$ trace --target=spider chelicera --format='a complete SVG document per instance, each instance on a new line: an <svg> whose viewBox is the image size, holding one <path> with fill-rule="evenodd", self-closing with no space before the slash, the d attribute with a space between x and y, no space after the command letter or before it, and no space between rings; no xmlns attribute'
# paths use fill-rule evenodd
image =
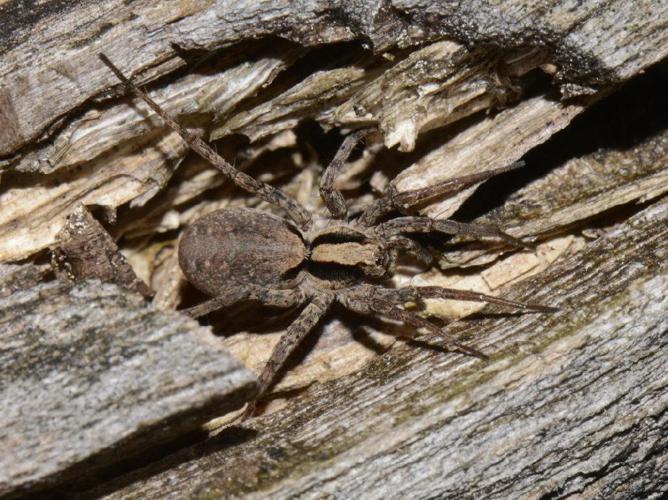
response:
<svg viewBox="0 0 668 500"><path fill-rule="evenodd" d="M321 178L320 193L330 215L313 215L284 192L235 169L200 138L182 127L145 93L137 87L102 53L101 58L130 91L147 103L191 148L241 188L283 209L290 220L254 209L240 208L218 210L199 218L185 230L179 245L179 264L189 282L213 298L184 312L197 317L244 300L254 300L262 304L283 307L306 305L279 341L259 377L259 386L255 401L248 406L245 415L254 413L255 402L268 390L284 362L335 301L358 313L375 314L405 323L444 339L449 347L485 359L484 354L459 342L434 323L403 307L406 303L435 298L482 302L511 307L526 311L553 312L553 308L500 298L475 292L432 286L394 288L383 286L393 275L395 262L400 252L409 252L427 264L431 263L431 254L409 235L434 232L479 237L492 237L516 247L530 246L492 226L406 215L412 206L434 198L453 194L496 175L520 167L519 163L481 173L453 179L424 188L398 193L391 182L383 196L373 202L354 218L349 218L345 200L334 184L354 146L368 133L369 129L358 130L347 136ZM404 214L393 218L392 213Z"/></svg>

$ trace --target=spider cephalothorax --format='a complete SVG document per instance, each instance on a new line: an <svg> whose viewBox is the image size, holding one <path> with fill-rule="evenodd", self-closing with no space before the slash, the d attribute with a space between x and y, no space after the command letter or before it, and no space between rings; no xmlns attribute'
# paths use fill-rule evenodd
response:
<svg viewBox="0 0 668 500"><path fill-rule="evenodd" d="M240 187L285 210L291 221L254 209L226 209L213 212L198 219L184 233L179 246L179 263L187 279L196 287L214 298L185 312L196 317L243 300L254 300L264 304L283 307L306 305L280 340L260 376L258 398L266 392L284 361L335 301L352 310L366 314L373 313L423 329L446 340L451 348L479 357L483 354L458 342L435 324L404 308L403 304L427 298L441 298L492 303L527 310L550 312L552 308L523 303L472 292L433 286L394 288L385 285L393 273L394 263L399 252L409 252L429 264L431 256L411 235L434 232L496 238L514 246L528 246L494 227L407 215L391 218L393 212L405 214L412 206L435 197L454 193L519 165L515 164L503 168L450 180L429 187L398 193L391 184L385 194L349 221L346 203L341 193L334 188L334 182L354 146L369 130L359 130L348 135L321 178L320 193L331 216L319 217L315 222L304 207L281 191L236 170L198 137L184 129L144 93L131 83L109 60L101 57L130 90L141 98L200 155ZM254 411L252 403L247 413Z"/></svg>

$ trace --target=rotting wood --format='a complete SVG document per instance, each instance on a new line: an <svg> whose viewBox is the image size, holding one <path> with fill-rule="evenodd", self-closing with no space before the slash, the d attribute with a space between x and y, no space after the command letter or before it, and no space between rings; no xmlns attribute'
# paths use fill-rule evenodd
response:
<svg viewBox="0 0 668 500"><path fill-rule="evenodd" d="M644 496L666 492L668 438L665 433L668 413L668 376L663 368L668 361L668 310L666 250L668 201L664 198L612 229L581 252L516 289L516 298L549 301L563 309L553 317L530 316L484 319L456 330L461 338L472 339L493 357L488 363L406 345L381 358L353 377L317 386L285 408L253 423L259 434L240 443L224 445L241 429L230 427L215 438L98 489L95 494L111 493L107 498L164 498L236 496L247 495L251 498L314 498L324 496L379 498L405 496L420 498L437 496L503 498L531 495Z"/></svg>
<svg viewBox="0 0 668 500"><path fill-rule="evenodd" d="M135 273L125 257L121 254L112 238L100 223L93 216L85 206L81 205L69 216L67 225L57 234L57 245L52 251L52 265L57 278L63 281L78 282L93 279L97 279L103 282L114 283L149 298L152 296L152 291Z"/></svg>
<svg viewBox="0 0 668 500"><path fill-rule="evenodd" d="M529 50L512 65L506 63L503 75L498 73L503 57L495 52L477 53L452 42L438 42L399 58L391 65L381 57L366 56L365 60L348 62L352 66L334 70L317 72L276 97L235 114L234 109L242 100L271 82L278 70L286 67L296 49L283 47L284 56L278 57L276 48L251 64L243 62L216 75L217 64L207 70L213 74L189 75L153 95L170 111L186 117L203 117L188 125L203 131L213 126L212 137L238 132L255 141L289 130L306 118L316 119L324 126L354 126L363 123L377 124L388 147L398 143L408 150L413 149L418 134L506 102L506 94L520 95L522 88L517 78L540 65L544 53ZM52 143L48 142L21 156L9 171L44 172L59 188L44 189L42 183L9 182L11 188L2 195L0 209L0 260L13 260L25 257L53 243L55 233L78 203L96 203L112 208L128 203L130 207L142 207L168 182L175 168L187 153L182 143L139 106L121 105L101 110L93 109L69 123ZM545 140L585 108L583 104L561 107L559 103L550 103L552 113L543 113L541 106L536 106L535 127L554 119L555 125L543 126L544 132L535 136L535 141ZM450 171L473 169L466 158L462 158ZM495 163L509 162L500 154ZM511 155L517 156L523 150L517 147ZM179 224L188 222L184 216ZM215 128L223 120L224 126Z"/></svg>
<svg viewBox="0 0 668 500"><path fill-rule="evenodd" d="M70 481L93 474L96 470L197 429L211 416L237 408L254 395L256 378L236 360L225 353L210 332L180 314L157 312L146 305L141 297L114 285L91 281L72 286L57 282L31 286L35 280L20 280L17 273L28 277L31 272L14 268L1 274L12 277L15 292L0 299L0 407L0 495L40 490L52 484Z"/></svg>
<svg viewBox="0 0 668 500"><path fill-rule="evenodd" d="M395 275L396 286L441 286L474 290L495 295L503 295L505 286L517 281L529 280L555 263L577 252L615 219L614 208L654 198L668 190L668 144L665 127L668 121L660 115L651 119L648 109L665 101L658 95L649 102L645 98L664 86L665 78L650 76L649 81L636 83L623 90L608 103L603 102L587 116L543 147L534 148L529 164L517 174L516 182L535 176L532 170L551 169L546 175L541 175L513 193L507 202L480 220L509 230L513 234L523 236L537 235L539 245L536 251L511 252L490 242L470 242L466 245L434 245L434 252L440 259L440 267L426 270L409 265ZM342 316L342 311L335 311L313 336L313 348L288 371L275 388L278 393L302 389L313 383L333 379L355 372L396 341L396 336L407 332L386 323L368 322L359 327L360 319ZM226 347L252 369L259 372L286 326L280 321L259 326L254 318L240 327L242 331L223 340ZM523 115L507 109L496 116L510 115L515 126L504 128L504 121L482 120L486 134L496 135L493 123L505 133L497 136L490 144L499 144L506 138L505 151L513 152L542 129L531 126L536 116L528 112ZM441 318L460 318L480 310L484 305L454 301L426 300L426 313ZM414 165L432 165L423 175L438 175L437 165L445 170L449 165L447 160L469 154L464 145L474 136L466 135L467 141L452 140L462 147L449 153L445 147L437 149L442 155L429 153ZM423 211L433 216L441 215L440 211L458 207L462 200L445 199L424 207ZM483 166L490 167L493 148L486 141L488 135L483 134L475 146L489 152L480 160ZM615 143L621 120L625 131L636 134L620 149ZM505 190L500 178L495 186L480 191L472 198L483 200L489 194ZM568 155L568 144L586 145L581 156ZM414 167L405 171L417 184L422 178ZM524 125L528 132L511 133ZM590 129L600 130L597 135L586 135ZM475 266L488 266L481 270Z"/></svg>
<svg viewBox="0 0 668 500"><path fill-rule="evenodd" d="M96 103L91 100L116 81L96 56L100 46L112 54L116 63L145 83L183 66L186 57L195 71L156 90L162 105L189 120L192 128L235 131L256 139L263 119L273 133L293 128L300 119L315 119L328 126L344 127L366 122L379 123L386 144L412 149L418 133L496 105L521 88L516 78L541 66L566 93L590 93L625 80L668 54L665 5L647 1L625 10L619 0L602 9L584 6L575 12L558 0L499 6L470 0L451 12L432 11L424 2L413 1L392 5L369 0L350 6L346 1L332 11L329 4L311 0L272 9L270 18L264 17L266 5L247 2L221 5L195 2L168 8L146 0L129 5L110 3L90 19L92 6L83 0L56 15L50 8L52 1L40 6L31 22L50 24L47 40L26 33L41 33L19 18L6 26L5 54L0 59L1 114L7 118L1 148L5 172L54 172L49 181L58 183L60 189L46 188L26 177L13 178L0 199L0 261L21 259L51 245L76 203L99 203L114 208L124 204L143 206L163 188L187 151L178 139L161 129L149 129L154 120L142 120L143 113L126 104ZM376 53L359 49L340 69L316 71L304 80L308 90L277 106L270 98L275 77L304 57L305 49L300 46L353 40L366 36ZM189 55L189 50L215 49L237 42L220 61ZM274 108L257 122L246 122L267 104L247 98L257 91ZM280 36L296 42L247 42L262 36ZM494 49L466 49L482 43ZM268 21L248 24L253 15ZM634 31L622 28L637 19ZM374 61L375 71L361 69ZM393 88L388 100L382 89ZM402 69L392 80L392 68ZM498 158L498 164L510 163L507 158ZM58 46L58 60L50 56ZM239 114L233 111L243 101Z"/></svg>

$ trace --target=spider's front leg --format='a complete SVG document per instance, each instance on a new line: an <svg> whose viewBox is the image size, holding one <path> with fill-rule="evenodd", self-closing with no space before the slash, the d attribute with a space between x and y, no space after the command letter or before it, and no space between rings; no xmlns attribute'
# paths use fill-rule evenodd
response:
<svg viewBox="0 0 668 500"><path fill-rule="evenodd" d="M358 130L347 135L333 158L325 170L321 177L320 184L320 194L326 206L334 218L339 219L344 219L347 214L347 207L342 193L335 188L334 185L337 178L343 171L345 163L351 152L357 143L373 130L368 128Z"/></svg>
<svg viewBox="0 0 668 500"><path fill-rule="evenodd" d="M375 225L382 217L395 210L405 214L412 207L421 203L427 202L435 198L448 197L474 185L485 181L497 175L521 168L526 164L522 161L518 161L507 166L475 174L454 178L423 188L398 192L393 181L389 184L385 193L382 197L369 205L359 218L359 222L367 227Z"/></svg>
<svg viewBox="0 0 668 500"><path fill-rule="evenodd" d="M384 238L389 238L406 233L421 233L438 232L450 235L462 235L478 237L491 237L499 239L515 247L520 247L533 250L534 246L519 239L513 237L495 227L490 225L470 223L464 223L446 219L434 219L424 216L407 216L393 219L378 225L375 229L378 235Z"/></svg>
<svg viewBox="0 0 668 500"><path fill-rule="evenodd" d="M390 238L387 242L387 246L391 249L402 250L411 253L420 261L429 267L433 262L433 257L429 251L423 246L417 242L409 238L402 236L397 236Z"/></svg>
<svg viewBox="0 0 668 500"><path fill-rule="evenodd" d="M250 403L243 414L243 418L253 415L257 402L266 392L273 382L277 373L291 354L327 311L334 299L334 295L324 292L314 296L312 300L302 311L298 317L281 337L264 367L259 377L258 391L254 401Z"/></svg>

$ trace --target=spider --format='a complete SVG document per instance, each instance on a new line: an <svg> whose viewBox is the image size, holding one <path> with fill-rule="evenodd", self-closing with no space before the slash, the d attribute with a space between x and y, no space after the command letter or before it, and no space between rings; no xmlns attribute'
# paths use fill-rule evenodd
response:
<svg viewBox="0 0 668 500"><path fill-rule="evenodd" d="M349 217L344 196L333 186L353 148L371 130L361 129L348 134L321 177L320 194L330 214L326 216L311 215L303 206L282 191L235 169L200 138L182 127L145 93L133 84L103 53L101 58L128 90L140 98L198 154L241 188L283 209L290 220L255 209L237 208L214 211L193 222L182 235L178 249L179 264L187 280L199 290L214 298L184 311L195 318L244 300L253 300L265 305L289 308L304 305L303 309L278 342L259 377L258 391L253 402L249 403L244 416L253 415L257 401L268 391L284 362L335 302L353 311L364 314L375 314L404 323L444 339L448 347L479 358L487 358L484 354L459 342L434 323L403 307L404 303L436 298L483 302L516 308L524 311L553 312L554 308L500 298L475 292L432 286L394 288L382 286L392 277L396 259L400 252L412 253L426 264L432 264L429 252L408 235L433 232L480 237L493 237L518 248L531 246L491 226L408 215L410 207L433 198L450 195L503 172L520 167L522 162L481 173L453 179L424 188L398 193L391 182L384 194L354 217ZM399 212L402 216L391 218L393 212Z"/></svg>

